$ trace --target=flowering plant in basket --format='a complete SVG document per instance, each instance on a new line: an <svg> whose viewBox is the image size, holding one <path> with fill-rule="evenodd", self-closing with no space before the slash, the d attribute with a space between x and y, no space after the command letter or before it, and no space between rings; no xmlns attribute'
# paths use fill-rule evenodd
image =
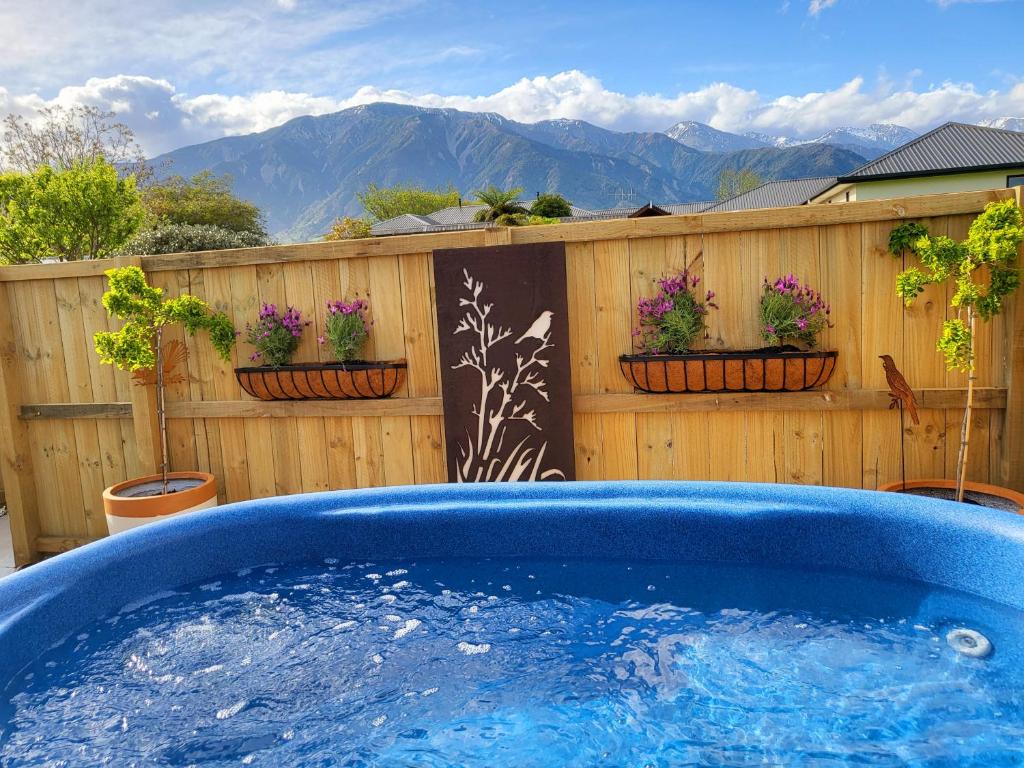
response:
<svg viewBox="0 0 1024 768"><path fill-rule="evenodd" d="M657 280L660 291L653 297L644 297L639 300L638 307L640 327L632 331L640 349L646 354L684 354L706 329L706 318L710 310L719 308L714 302L715 292L707 291L702 298L698 288L701 278L684 270L673 276Z"/></svg>
<svg viewBox="0 0 1024 768"><path fill-rule="evenodd" d="M817 345L817 336L831 324L829 320L830 307L819 292L806 285L802 285L793 274L769 282L765 277L759 312L762 337L773 346L780 346L788 341L797 342L811 348Z"/></svg>
<svg viewBox="0 0 1024 768"><path fill-rule="evenodd" d="M327 304L328 313L324 335L318 338L319 344L330 344L338 361L345 363L355 360L368 338L372 322L365 319L369 303L363 299L357 298L349 302L343 301L332 301Z"/></svg>
<svg viewBox="0 0 1024 768"><path fill-rule="evenodd" d="M289 364L299 345L304 327L310 324L301 320L301 312L289 305L283 314L279 312L276 305L264 303L261 308L257 322L246 326L246 338L256 351L249 358L254 362L261 360L269 366L276 368Z"/></svg>

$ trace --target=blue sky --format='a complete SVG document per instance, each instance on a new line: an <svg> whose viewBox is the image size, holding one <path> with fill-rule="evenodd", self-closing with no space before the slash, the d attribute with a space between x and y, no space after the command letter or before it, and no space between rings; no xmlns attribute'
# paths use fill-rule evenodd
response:
<svg viewBox="0 0 1024 768"><path fill-rule="evenodd" d="M90 103L117 111L152 153L223 135L264 129L300 114L327 112L378 99L496 111L515 119L579 118L617 129L660 130L682 119L698 120L728 130L811 136L835 125L893 121L921 131L947 119L976 121L1024 114L1024 2L1017 0L775 0L734 2L522 1L511 4L425 0L203 0L36 0L0 0L0 113L14 111L30 116L44 103Z"/></svg>

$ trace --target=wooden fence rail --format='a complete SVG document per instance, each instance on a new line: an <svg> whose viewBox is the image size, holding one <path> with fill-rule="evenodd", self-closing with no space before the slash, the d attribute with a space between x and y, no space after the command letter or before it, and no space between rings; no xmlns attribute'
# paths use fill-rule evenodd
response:
<svg viewBox="0 0 1024 768"><path fill-rule="evenodd" d="M886 249L890 228L908 217L923 221L932 233L962 238L984 204L1020 193L997 190L849 204L436 234L65 264L0 267L0 464L19 564L106 535L100 495L105 486L155 469L156 441L151 391L96 359L92 333L112 327L100 303L106 268L137 262L169 294L191 292L230 314L238 327L255 318L261 302L295 305L312 321L295 359L318 360L325 354L318 346L326 301L358 295L369 298L374 328L367 357L408 359L408 381L390 401L264 403L247 397L204 339L187 339L187 377L170 388L168 409L172 468L205 470L217 475L222 502L325 489L445 481L446 474L431 250L561 240L566 242L577 468L580 479L659 478L771 481L873 488L900 475L899 416L889 410L879 354L892 354L921 398L921 424L905 428L907 477L951 477L966 377L946 371L934 342L949 309L945 288L932 286L910 310L894 294L894 280L902 265ZM822 344L840 350L837 371L825 390L805 393L656 396L634 394L620 373L617 358L631 349L637 298L651 292L653 279L686 266L717 293L722 308L710 318L709 348L759 347L756 311L762 278L791 272L819 287L832 304L833 325ZM971 477L1020 488L1024 483L1024 314L1017 299L982 334ZM234 363L245 362L248 352L241 344Z"/></svg>

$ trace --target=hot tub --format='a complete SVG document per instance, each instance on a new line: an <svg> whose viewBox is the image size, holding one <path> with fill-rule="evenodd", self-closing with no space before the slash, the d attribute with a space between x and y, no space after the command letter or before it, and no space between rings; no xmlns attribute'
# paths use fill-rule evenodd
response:
<svg viewBox="0 0 1024 768"><path fill-rule="evenodd" d="M905 495L774 485L663 483L572 483L397 488L294 496L230 505L141 528L54 558L0 582L0 763L88 765L466 765L497 766L764 764L999 765L1019 760L1024 739L1024 517Z"/></svg>

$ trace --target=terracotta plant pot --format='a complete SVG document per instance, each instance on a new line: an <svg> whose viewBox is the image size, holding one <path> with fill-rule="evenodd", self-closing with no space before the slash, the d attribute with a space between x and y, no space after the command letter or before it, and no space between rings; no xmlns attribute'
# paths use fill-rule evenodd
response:
<svg viewBox="0 0 1024 768"><path fill-rule="evenodd" d="M202 472L174 472L168 474L170 493L161 494L162 486L161 475L153 475L126 481L107 488L103 493L103 501L109 533L114 534L149 523L193 511L217 506L217 489L214 475Z"/></svg>
<svg viewBox="0 0 1024 768"><path fill-rule="evenodd" d="M624 376L638 390L649 393L757 392L768 391L800 391L824 385L834 372L838 351L801 351L794 348L768 348L747 351L698 352L681 355L624 355L620 357L620 366Z"/></svg>
<svg viewBox="0 0 1024 768"><path fill-rule="evenodd" d="M253 397L266 401L279 400L375 399L388 397L401 386L405 378L406 361L355 361L347 363L319 363L286 365L276 368L266 366L237 368L235 372L241 387Z"/></svg>
<svg viewBox="0 0 1024 768"><path fill-rule="evenodd" d="M972 482L966 482L964 498L965 503L972 504L1024 514L1024 494L998 486ZM956 482L951 480L938 479L908 481L905 485L901 482L892 482L881 485L877 490L885 492L905 493L954 500L955 496Z"/></svg>

